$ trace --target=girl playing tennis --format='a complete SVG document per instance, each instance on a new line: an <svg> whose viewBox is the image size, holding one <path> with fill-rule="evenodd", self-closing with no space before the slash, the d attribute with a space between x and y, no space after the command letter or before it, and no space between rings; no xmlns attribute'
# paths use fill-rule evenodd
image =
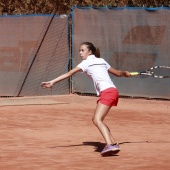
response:
<svg viewBox="0 0 170 170"><path fill-rule="evenodd" d="M106 124L103 121L112 106L117 106L119 96L118 95L118 91L115 86L113 82L112 82L108 73L110 73L118 77L129 77L131 76L129 72L125 71L117 70L111 67L104 59L100 58L97 57L96 53L96 49L92 43L88 42L85 42L80 45L80 49L79 53L82 60L83 61L74 68L68 72L50 81L46 82L42 82L41 85L44 88L52 88L53 85L58 82L69 77L78 72L81 71L85 73L93 80L97 95L100 96L97 102L97 104L92 120L94 124L99 130L104 138L106 145L102 152L101 153L102 156L105 156L115 154L119 152L120 148L118 144L113 142L112 140L110 131Z"/></svg>

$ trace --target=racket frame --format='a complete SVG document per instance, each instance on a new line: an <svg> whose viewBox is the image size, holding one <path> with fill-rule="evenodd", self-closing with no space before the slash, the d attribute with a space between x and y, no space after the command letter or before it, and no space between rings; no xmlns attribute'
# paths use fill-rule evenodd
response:
<svg viewBox="0 0 170 170"><path fill-rule="evenodd" d="M130 76L141 75L151 76L157 78L170 78L170 74L169 76L162 76L154 75L152 71L153 70L159 68L165 68L170 69L170 67L168 66L156 66L152 67L149 69L145 71L137 72L133 72L129 73L132 75Z"/></svg>

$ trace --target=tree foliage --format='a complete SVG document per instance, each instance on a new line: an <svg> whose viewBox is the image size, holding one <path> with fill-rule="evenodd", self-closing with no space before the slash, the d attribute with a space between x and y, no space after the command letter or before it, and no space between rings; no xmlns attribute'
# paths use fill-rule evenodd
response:
<svg viewBox="0 0 170 170"><path fill-rule="evenodd" d="M170 1L168 0L149 0L151 1L145 0L0 0L0 13L1 15L6 14L50 14L58 13L56 14L63 14L70 13L70 10L72 6L93 6L100 7L105 6L120 7L124 6L139 7L144 6L151 7L155 7L164 6L169 7L170 5Z"/></svg>

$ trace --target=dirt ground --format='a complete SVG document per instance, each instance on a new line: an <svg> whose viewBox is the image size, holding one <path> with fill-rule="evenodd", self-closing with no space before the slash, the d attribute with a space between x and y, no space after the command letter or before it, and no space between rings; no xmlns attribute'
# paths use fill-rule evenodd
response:
<svg viewBox="0 0 170 170"><path fill-rule="evenodd" d="M118 106L111 109L104 122L109 126L116 141L120 144L121 150L117 155L108 157L101 157L100 153L105 144L103 138L98 130L93 124L91 120L96 104L97 97L92 97L73 95L64 95L60 96L32 97L8 98L0 98L0 170L87 170L109 170L113 169L118 170L170 170L170 101L138 99L130 99L120 98Z"/></svg>

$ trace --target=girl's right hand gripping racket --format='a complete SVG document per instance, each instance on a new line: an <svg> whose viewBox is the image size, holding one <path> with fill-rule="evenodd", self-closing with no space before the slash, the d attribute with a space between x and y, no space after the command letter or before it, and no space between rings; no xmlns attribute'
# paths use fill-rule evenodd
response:
<svg viewBox="0 0 170 170"><path fill-rule="evenodd" d="M149 69L145 71L137 72L130 72L131 76L141 75L152 76L150 77L161 78L170 78L170 67L168 66L156 66L152 67Z"/></svg>

